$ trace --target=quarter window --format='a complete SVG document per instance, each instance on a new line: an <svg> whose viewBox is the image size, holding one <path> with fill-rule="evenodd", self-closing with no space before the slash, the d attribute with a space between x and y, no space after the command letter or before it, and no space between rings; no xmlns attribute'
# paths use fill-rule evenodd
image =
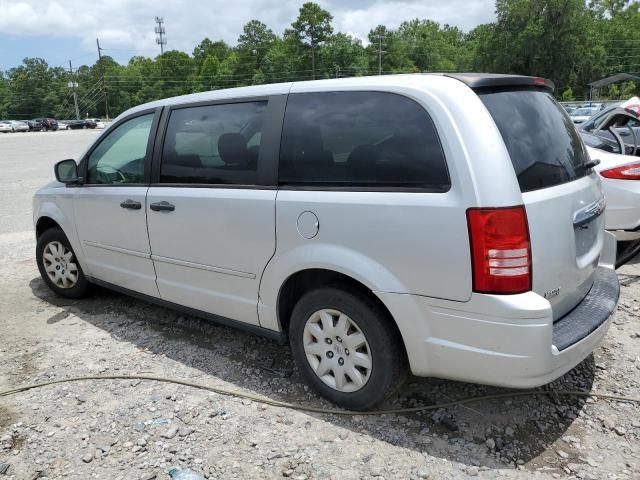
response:
<svg viewBox="0 0 640 480"><path fill-rule="evenodd" d="M87 183L92 184L135 184L144 182L144 168L148 141L153 121L154 114L146 114L126 121L109 133L91 153L88 160Z"/></svg>
<svg viewBox="0 0 640 480"><path fill-rule="evenodd" d="M162 183L184 183L252 185L257 184L258 165L260 153L262 133L267 101L252 102L182 108L172 111L169 121L163 149L160 177Z"/></svg>
<svg viewBox="0 0 640 480"><path fill-rule="evenodd" d="M404 187L426 189L432 191L447 191L450 185L444 154L434 124L426 111L413 100L395 94L379 92L323 92L290 94L287 104L280 152L279 183L285 185L359 187Z"/></svg>

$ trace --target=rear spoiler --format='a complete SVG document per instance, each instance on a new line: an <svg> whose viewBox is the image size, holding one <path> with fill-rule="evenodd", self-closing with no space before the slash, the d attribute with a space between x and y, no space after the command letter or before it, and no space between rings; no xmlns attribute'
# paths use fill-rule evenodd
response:
<svg viewBox="0 0 640 480"><path fill-rule="evenodd" d="M555 86L551 80L540 77L501 74L465 73L456 73L454 74L445 74L444 76L456 79L464 83L473 89L484 89L510 87L542 87L554 92Z"/></svg>

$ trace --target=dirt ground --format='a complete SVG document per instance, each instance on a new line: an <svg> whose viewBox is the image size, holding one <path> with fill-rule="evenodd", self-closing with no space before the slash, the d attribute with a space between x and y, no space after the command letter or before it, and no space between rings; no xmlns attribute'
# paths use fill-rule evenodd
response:
<svg viewBox="0 0 640 480"><path fill-rule="evenodd" d="M170 466L190 467L208 478L385 479L531 478L640 479L640 404L545 395L483 402L431 412L403 415L346 417L298 412L176 385L143 381L100 380L52 386L0 398L0 462L11 465L1 479L67 478L72 479L167 479ZM0 135L0 389L73 376L104 374L140 374L170 376L274 399L331 408L308 390L293 367L289 350L265 339L215 325L96 287L87 299L71 301L55 297L40 279L34 259L35 241L31 223L31 198L36 188L53 178L52 167L56 160L77 157L98 132L72 131ZM623 290L618 313L602 346L582 364L543 390L584 389L640 398L640 257L618 271ZM425 405L508 390L442 380L412 378L385 407Z"/></svg>

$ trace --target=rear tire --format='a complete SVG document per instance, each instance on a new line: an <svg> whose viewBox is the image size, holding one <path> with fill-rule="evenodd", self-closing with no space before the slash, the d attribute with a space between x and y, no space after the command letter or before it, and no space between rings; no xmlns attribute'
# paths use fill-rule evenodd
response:
<svg viewBox="0 0 640 480"><path fill-rule="evenodd" d="M617 243L617 251L615 267L617 269L624 265L634 257L640 253L640 240L636 240L632 241L623 241Z"/></svg>
<svg viewBox="0 0 640 480"><path fill-rule="evenodd" d="M80 298L86 294L89 284L66 236L60 228L55 227L44 231L38 239L36 247L36 257L38 268L43 279L49 288L60 296L68 298Z"/></svg>
<svg viewBox="0 0 640 480"><path fill-rule="evenodd" d="M320 395L339 406L352 410L368 410L376 406L400 386L406 375L406 368L401 341L389 318L373 300L346 286L335 285L315 289L303 295L294 307L291 318L289 336L294 359L305 381Z"/></svg>

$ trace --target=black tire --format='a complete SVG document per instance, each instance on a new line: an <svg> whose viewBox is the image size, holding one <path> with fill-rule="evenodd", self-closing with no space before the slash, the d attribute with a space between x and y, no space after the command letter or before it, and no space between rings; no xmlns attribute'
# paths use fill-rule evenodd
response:
<svg viewBox="0 0 640 480"><path fill-rule="evenodd" d="M392 321L372 299L346 286L332 285L313 290L302 296L293 309L290 325L289 336L292 353L297 366L306 382L320 395L343 408L362 411L371 409L380 403L400 386L406 377L407 368L401 340L392 325ZM317 375L307 359L303 342L305 325L312 315L322 309L336 310L345 314L354 322L364 335L370 348L371 370L367 381L360 389L353 392L342 392L328 385Z"/></svg>
<svg viewBox="0 0 640 480"><path fill-rule="evenodd" d="M617 244L617 253L615 267L617 269L624 265L637 255L640 254L640 240L633 241L619 241Z"/></svg>
<svg viewBox="0 0 640 480"><path fill-rule="evenodd" d="M89 284L66 236L60 228L54 227L43 232L38 239L36 247L36 257L38 268L42 278L49 288L57 294L63 297L70 298L79 298L84 296L88 290ZM55 284L49 277L45 269L43 254L46 246L52 242L59 242L67 248L72 254L71 261L75 260L77 267L77 278L76 283L72 286L67 288L63 288Z"/></svg>

